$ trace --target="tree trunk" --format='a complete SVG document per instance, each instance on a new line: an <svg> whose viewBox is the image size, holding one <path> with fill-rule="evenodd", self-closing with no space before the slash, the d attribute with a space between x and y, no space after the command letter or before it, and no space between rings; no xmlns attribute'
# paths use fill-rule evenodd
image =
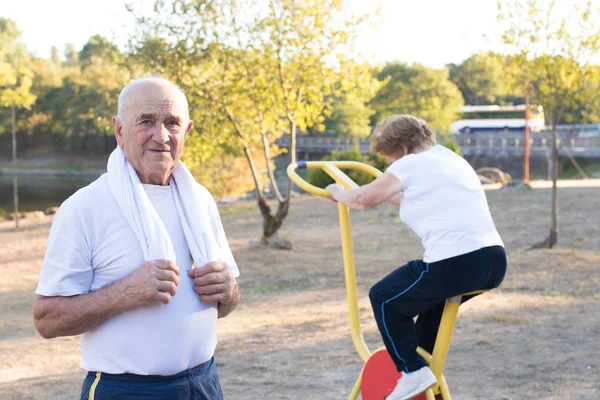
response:
<svg viewBox="0 0 600 400"><path fill-rule="evenodd" d="M290 135L289 164L292 164L296 162L296 126L294 118L289 118L290 126ZM288 189L286 195L286 201L290 202L289 201L291 194L293 183L288 177Z"/></svg>
<svg viewBox="0 0 600 400"><path fill-rule="evenodd" d="M255 164L253 160L252 155L247 144L243 144L244 152L245 155L248 163L250 167L252 176L254 181L255 187L257 194L258 197L262 196L262 190L258 179L258 175Z"/></svg>
<svg viewBox="0 0 600 400"><path fill-rule="evenodd" d="M258 178L257 171L249 149L245 144L244 149L246 157L251 169L255 185L257 196L257 201L263 220L263 233L261 237L260 244L263 246L267 246L273 236L281 226L289 208L289 197L279 202L278 210L274 216L267 202L267 199L262 192Z"/></svg>
<svg viewBox="0 0 600 400"><path fill-rule="evenodd" d="M275 215L273 215L271 209L267 203L265 198L259 196L258 201L260 210L263 217L263 234L261 240L261 245L266 245L277 232L279 230L288 214L293 183L288 177L288 186L286 195L283 199L278 197L278 207ZM289 158L290 164L296 162L296 126L294 118L289 118L290 126L290 141Z"/></svg>
<svg viewBox="0 0 600 400"><path fill-rule="evenodd" d="M258 196L258 203L263 219L263 233L261 239L261 244L266 246L281 226L289 210L289 198L283 198L280 192L272 169L270 165L270 154L268 137L262 128L261 132L265 161L270 182L279 205L275 216L272 215L271 210L266 200L263 196Z"/></svg>
<svg viewBox="0 0 600 400"><path fill-rule="evenodd" d="M251 169L255 185L257 196L257 202L263 218L263 233L260 242L262 246L267 246L271 238L281 226L284 218L286 217L289 202L289 198L279 202L279 207L274 217L271 212L271 209L267 202L267 199L262 192L258 178L257 170L250 151L247 145L244 145L244 152Z"/></svg>
<svg viewBox="0 0 600 400"><path fill-rule="evenodd" d="M530 162L529 157L530 148L529 143L530 139L529 120L529 101L530 95L529 84L526 91L525 106L526 104L525 117L524 144L523 172L523 183L529 183Z"/></svg>
<svg viewBox="0 0 600 400"><path fill-rule="evenodd" d="M558 118L554 118L554 112L552 100L550 98L549 107L549 119L551 126L551 131L552 145L550 158L551 162L552 188L551 213L551 226L549 234L545 240L530 247L528 250L544 248L550 249L557 245L558 239L558 194L557 185L559 165L558 164L558 144L556 128Z"/></svg>
<svg viewBox="0 0 600 400"><path fill-rule="evenodd" d="M278 195L279 207L274 217L269 206L266 198L262 192L258 176L258 172L248 145L243 139L241 129L237 123L232 113L226 108L227 115L234 127L239 137L243 147L245 156L250 167L257 195L257 202L263 218L263 233L261 237L260 244L264 246L268 245L271 238L281 226L288 212L289 206L289 194L285 199L281 199ZM276 188L276 184L268 163L268 141L263 134L263 142L265 154L265 160L269 169L269 177ZM278 188L275 192L279 195Z"/></svg>
<svg viewBox="0 0 600 400"><path fill-rule="evenodd" d="M530 247L529 250L534 249L539 249L543 248L550 249L556 245L558 241L558 192L557 188L558 172L559 167L558 162L558 149L556 127L555 120L551 117L552 149L550 158L551 162L552 188L551 219L551 226L549 234L545 240ZM552 115L552 108L550 108L550 115Z"/></svg>
<svg viewBox="0 0 600 400"><path fill-rule="evenodd" d="M283 199L279 190L278 185L274 176L274 173L270 163L271 162L270 155L270 144L267 135L263 129L261 129L261 135L262 139L265 162L270 183L273 188L273 190L278 201L282 202Z"/></svg>
<svg viewBox="0 0 600 400"><path fill-rule="evenodd" d="M289 209L289 199L285 199L284 201L278 202L278 207L274 216L264 196L260 195L257 200L263 219L263 234L261 238L261 245L265 246L268 245L272 237L277 233L288 213Z"/></svg>
<svg viewBox="0 0 600 400"><path fill-rule="evenodd" d="M257 201L263 217L263 234L261 238L261 245L267 245L280 228L288 214L289 210L292 187L293 184L288 177L288 186L285 198L278 198L278 208L273 216L271 209L263 195L258 197ZM290 164L296 162L296 128L295 119L292 117L288 117L290 125L290 139L289 158Z"/></svg>
<svg viewBox="0 0 600 400"><path fill-rule="evenodd" d="M552 123L552 128L552 191L551 224L550 233L548 239L548 244L549 248L553 248L557 244L558 230L558 194L557 185L559 165L558 162L558 149L556 128L556 124Z"/></svg>
<svg viewBox="0 0 600 400"><path fill-rule="evenodd" d="M19 218L18 195L18 189L17 166L17 149L16 126L16 112L14 104L12 107L11 119L12 121L12 152L13 174L13 192L14 206L15 220L16 228L19 229Z"/></svg>

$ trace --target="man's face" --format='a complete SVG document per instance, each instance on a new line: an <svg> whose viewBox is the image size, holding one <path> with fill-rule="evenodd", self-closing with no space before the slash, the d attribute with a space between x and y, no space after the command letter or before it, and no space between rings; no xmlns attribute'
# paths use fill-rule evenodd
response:
<svg viewBox="0 0 600 400"><path fill-rule="evenodd" d="M170 175L180 158L184 145L185 139L193 124L189 121L186 103L182 94L175 88L165 82L152 82L141 82L130 88L125 99L121 117L113 117L113 124L118 144L123 148L127 160L137 172L141 182L158 185L168 185Z"/></svg>

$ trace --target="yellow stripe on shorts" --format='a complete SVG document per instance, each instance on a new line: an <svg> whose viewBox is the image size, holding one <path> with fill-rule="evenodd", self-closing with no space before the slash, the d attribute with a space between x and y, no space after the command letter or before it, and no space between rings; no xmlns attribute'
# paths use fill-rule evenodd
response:
<svg viewBox="0 0 600 400"><path fill-rule="evenodd" d="M98 384L100 380L101 376L101 372L98 371L96 374L96 378L93 383L90 389L89 396L89 400L94 400L95 395L95 391Z"/></svg>

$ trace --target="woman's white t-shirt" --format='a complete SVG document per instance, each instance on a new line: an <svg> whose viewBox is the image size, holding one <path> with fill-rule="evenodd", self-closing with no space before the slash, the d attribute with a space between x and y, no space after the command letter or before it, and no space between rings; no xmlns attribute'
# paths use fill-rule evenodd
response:
<svg viewBox="0 0 600 400"><path fill-rule="evenodd" d="M401 181L403 193L399 211L400 219L419 236L425 249L423 260L430 263L468 253L485 247L503 244L492 219L485 194L478 177L474 170L463 158L441 145L436 145L424 151L405 156L391 164L387 170Z"/></svg>

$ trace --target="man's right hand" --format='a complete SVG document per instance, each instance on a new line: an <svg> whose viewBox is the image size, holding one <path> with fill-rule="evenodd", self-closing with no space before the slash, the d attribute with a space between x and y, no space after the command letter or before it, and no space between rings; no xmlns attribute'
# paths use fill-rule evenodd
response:
<svg viewBox="0 0 600 400"><path fill-rule="evenodd" d="M47 296L36 295L33 304L34 323L37 329L44 338L77 335L88 331L112 316L126 310L159 301L167 305L176 293L179 282L179 268L170 260L152 260L144 263L138 268L120 280L89 293L71 296Z"/></svg>
<svg viewBox="0 0 600 400"><path fill-rule="evenodd" d="M170 260L159 259L144 262L140 267L122 279L121 283L125 286L124 290L127 296L131 296L131 300L138 306L157 301L167 304L171 301L171 297L175 295L177 291L177 287L180 281L178 276L180 272L178 267Z"/></svg>

